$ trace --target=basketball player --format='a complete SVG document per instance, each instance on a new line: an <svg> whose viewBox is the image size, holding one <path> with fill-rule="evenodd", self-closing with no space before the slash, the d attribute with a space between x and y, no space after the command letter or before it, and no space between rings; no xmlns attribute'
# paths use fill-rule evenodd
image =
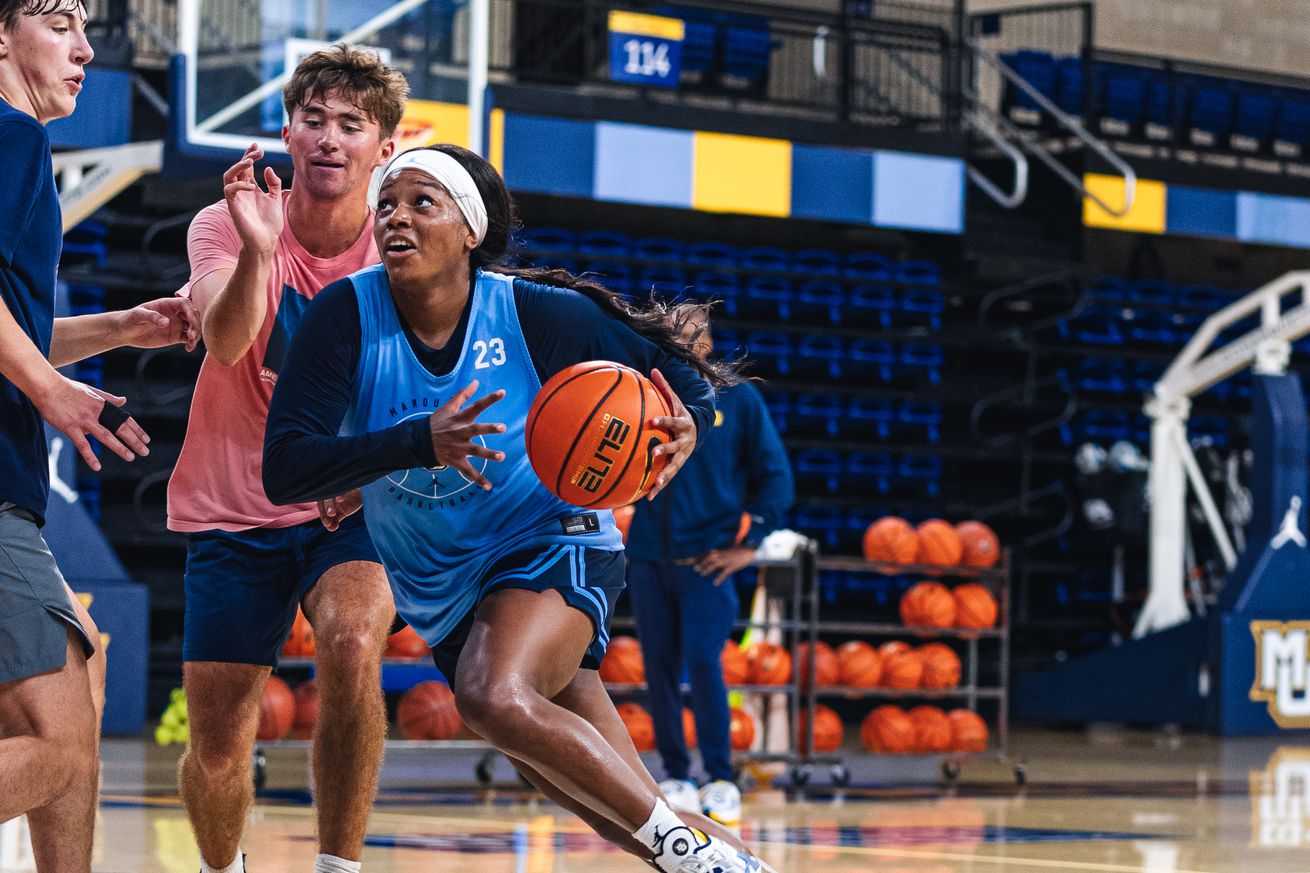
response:
<svg viewBox="0 0 1310 873"><path fill-rule="evenodd" d="M317 873L357 871L380 764L386 725L380 678L381 657L394 612L387 581L361 517L325 532L313 503L277 507L266 497L259 476L267 408L292 332L320 287L378 260L367 196L370 177L393 153L392 135L403 113L407 83L373 54L339 45L310 55L299 64L282 92L288 120L281 133L295 171L294 187L285 192L271 167L263 171L267 192L255 180L254 165L263 155L254 145L224 176L224 201L201 210L189 228L190 294L201 314L207 352L194 394L185 441L168 489L169 528L188 533L183 659L191 742L180 763L179 782L206 872L243 870L239 842L253 795L250 764L263 690L300 605L314 628L321 713L314 732L312 756L318 823Z"/></svg>
<svg viewBox="0 0 1310 873"><path fill-rule="evenodd" d="M703 307L633 309L604 289L560 271L521 271L519 278L487 269L504 255L515 214L503 181L490 164L463 148L443 146L406 152L387 166L378 202L374 233L384 262L324 289L296 336L271 407L265 442L264 486L275 503L330 498L336 516L363 507L403 618L429 643L466 723L512 759L529 780L604 836L667 872L760 870L759 861L735 844L686 824L666 806L652 777L646 772L597 674L613 605L624 584L621 542L611 512L581 510L554 497L536 478L523 451L526 414L540 384L564 367L591 359L612 359L649 373L671 402L673 416L653 419L674 436L653 451L669 456L654 491L674 477L714 415L711 381L727 384L736 378L728 366L699 360L677 341L681 322ZM500 423L477 420L493 403ZM480 383L492 390L474 402Z"/></svg>
<svg viewBox="0 0 1310 873"><path fill-rule="evenodd" d="M0 187L0 823L27 813L37 870L78 873L90 870L99 767L98 736L104 697L105 658L97 628L65 582L41 534L50 479L43 420L64 434L92 469L101 469L88 437L129 461L148 452L149 438L136 422L117 409L125 400L67 378L54 369L123 345L149 348L184 342L193 349L198 337L192 304L178 299L154 301L127 311L53 319L63 225L45 123L72 114L92 52L84 31L86 12L80 0L0 0L0 152L6 160L6 180Z"/></svg>
<svg viewBox="0 0 1310 873"><path fill-rule="evenodd" d="M730 740L730 714L720 655L738 613L738 596L730 577L752 561L757 545L778 526L784 511L795 501L789 459L758 390L744 382L719 390L714 424L677 479L656 500L637 503L626 546L629 588L647 676L649 705L666 777L659 787L673 808L699 811L732 828L740 823L740 792L733 780ZM691 705L702 762L710 781L699 792L690 777L690 765L683 728L680 680L685 662L691 682ZM707 321L689 322L683 334L697 355L704 359L714 349ZM741 514L750 515L751 527L738 541Z"/></svg>

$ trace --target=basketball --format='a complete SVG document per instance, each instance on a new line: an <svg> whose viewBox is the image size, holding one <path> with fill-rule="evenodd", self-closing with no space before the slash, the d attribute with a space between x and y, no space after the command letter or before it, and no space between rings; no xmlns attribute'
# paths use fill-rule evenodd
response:
<svg viewBox="0 0 1310 873"><path fill-rule="evenodd" d="M407 625L389 637L385 653L387 657L411 659L420 659L429 656L431 650L412 627Z"/></svg>
<svg viewBox="0 0 1310 873"><path fill-rule="evenodd" d="M693 748L697 746L697 738L694 715L690 708L684 707L682 711L682 723L684 734L685 743L688 748Z"/></svg>
<svg viewBox="0 0 1310 873"><path fill-rule="evenodd" d="M940 583L929 581L921 581L912 586L901 598L899 610L903 623L911 627L947 628L954 626L956 605L949 589Z"/></svg>
<svg viewBox="0 0 1310 873"><path fill-rule="evenodd" d="M292 730L296 716L296 700L288 685L278 676L269 676L264 689L261 704L259 725L257 731L257 740L274 740L283 738Z"/></svg>
<svg viewBox="0 0 1310 873"><path fill-rule="evenodd" d="M637 639L631 636L621 635L612 638L607 647L599 669L600 676L604 682L620 684L639 684L645 681L644 665L640 645Z"/></svg>
<svg viewBox="0 0 1310 873"><path fill-rule="evenodd" d="M755 736L755 724L753 716L747 711L739 707L731 707L730 712L730 743L732 750L742 752L750 750L754 742Z"/></svg>
<svg viewBox="0 0 1310 873"><path fill-rule="evenodd" d="M883 654L882 682L884 686L896 689L911 689L919 687L923 669L922 662L915 651L907 649L903 650L895 650L889 655Z"/></svg>
<svg viewBox="0 0 1310 873"><path fill-rule="evenodd" d="M833 752L841 747L844 731L840 716L831 708L821 704L816 704L814 712L814 725L813 750L817 752ZM808 725L808 713L802 708L799 718L800 735L798 745L803 746Z"/></svg>
<svg viewBox="0 0 1310 873"><path fill-rule="evenodd" d="M748 683L758 685L785 685L792 677L792 660L788 651L779 645L767 641L751 644L747 651L748 665Z"/></svg>
<svg viewBox="0 0 1310 873"><path fill-rule="evenodd" d="M956 626L963 628L991 628L995 626L998 618L998 605L990 590L978 583L966 583L956 587L953 593L956 605Z"/></svg>
<svg viewBox="0 0 1310 873"><path fill-rule="evenodd" d="M749 660L746 653L736 642L729 640L725 644L720 657L725 683L730 685L746 683L749 676Z"/></svg>
<svg viewBox="0 0 1310 873"><path fill-rule="evenodd" d="M915 741L915 724L899 706L885 705L876 708L867 715L861 726L861 738L867 750L874 753L905 753L913 750Z"/></svg>
<svg viewBox="0 0 1310 873"><path fill-rule="evenodd" d="M319 713L319 704L316 683L312 678L298 685L294 691L295 713L292 731L292 736L296 739L310 739Z"/></svg>
<svg viewBox="0 0 1310 873"><path fill-rule="evenodd" d="M915 529L901 517L887 516L876 521L867 528L863 537L863 553L866 560L903 564L914 563L917 559L920 543ZM892 570L881 571L894 574Z"/></svg>
<svg viewBox="0 0 1310 873"><path fill-rule="evenodd" d="M398 704L397 717L403 736L407 739L440 740L452 739L463 725L456 707L454 694L444 682L430 680L416 684L403 694Z"/></svg>
<svg viewBox="0 0 1310 873"><path fill-rule="evenodd" d="M814 647L814 658L811 658L810 643L801 643L798 647L800 682L802 689L808 689L811 675L811 662L813 659L813 668L814 683L818 686L825 686L837 684L840 676L840 667L837 655L830 645L822 641L817 641Z"/></svg>
<svg viewBox="0 0 1310 873"><path fill-rule="evenodd" d="M917 654L922 666L921 688L944 689L958 687L961 676L961 662L955 651L946 644L939 642L930 642L918 648Z"/></svg>
<svg viewBox="0 0 1310 873"><path fill-rule="evenodd" d="M992 568L1000 558L1000 544L997 536L989 526L979 521L971 520L959 523L956 527L956 532L962 546L962 565L979 568Z"/></svg>
<svg viewBox="0 0 1310 873"><path fill-rule="evenodd" d="M316 649L313 629L304 613L298 608L295 620L290 633L283 647L283 654L289 657L298 658L314 658Z"/></svg>
<svg viewBox="0 0 1310 873"><path fill-rule="evenodd" d="M632 702L619 704L616 708L620 717L623 721L637 751L652 751L655 747L653 721L648 712L638 704Z"/></svg>
<svg viewBox="0 0 1310 873"><path fill-rule="evenodd" d="M962 556L962 545L954 527L947 522L940 519L930 519L920 524L916 530L919 541L919 554L918 559L920 563L937 566L956 566L960 564Z"/></svg>
<svg viewBox="0 0 1310 873"><path fill-rule="evenodd" d="M923 705L915 707L907 712L915 730L915 752L941 752L951 750L953 742L951 724L945 713L939 707Z"/></svg>
<svg viewBox="0 0 1310 873"><path fill-rule="evenodd" d="M845 686L861 688L876 687L881 682L882 672L882 657L873 646L863 640L851 640L840 645L836 651L838 662L838 683Z"/></svg>
<svg viewBox="0 0 1310 873"><path fill-rule="evenodd" d="M952 729L952 748L957 751L978 752L985 751L988 744L988 729L984 720L976 713L966 709L955 709L947 714Z"/></svg>
<svg viewBox="0 0 1310 873"><path fill-rule="evenodd" d="M525 430L526 449L532 468L547 489L569 504L590 509L611 509L638 501L653 486L668 457L650 455L651 449L671 438L668 431L651 427L651 418L672 415L668 402L647 378L631 368L609 361L592 361L574 365L555 374L542 387L530 407Z"/></svg>

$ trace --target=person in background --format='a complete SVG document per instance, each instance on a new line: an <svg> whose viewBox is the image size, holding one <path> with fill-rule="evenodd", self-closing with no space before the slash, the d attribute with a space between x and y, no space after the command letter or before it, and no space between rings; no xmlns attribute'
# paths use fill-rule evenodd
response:
<svg viewBox="0 0 1310 873"><path fill-rule="evenodd" d="M747 381L719 390L714 424L679 476L652 501L637 503L626 546L629 562L627 578L643 654L657 747L666 770L661 789L673 808L700 812L732 828L740 821L740 793L733 780L730 746L730 713L720 656L738 614L738 598L731 576L752 562L758 544L779 525L782 515L794 502L794 486L788 458L759 391ZM691 703L702 760L709 782L698 791L692 779L683 728L680 680L684 663L690 675ZM705 358L714 350L707 321L684 328L698 356ZM741 535L743 513L750 517L749 529Z"/></svg>

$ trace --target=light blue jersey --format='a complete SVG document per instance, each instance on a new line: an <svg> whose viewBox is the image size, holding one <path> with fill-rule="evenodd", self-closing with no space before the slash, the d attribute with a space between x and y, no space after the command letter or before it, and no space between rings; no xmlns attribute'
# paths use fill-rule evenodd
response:
<svg viewBox="0 0 1310 873"><path fill-rule="evenodd" d="M477 437L490 449L505 452L503 462L469 459L494 486L490 492L480 489L452 467L418 468L391 473L363 487L364 513L375 545L389 575L398 613L431 645L439 644L478 602L480 583L495 561L509 552L561 543L611 551L623 548L610 511L589 511L567 504L546 490L532 470L525 449L524 431L529 408L541 385L521 332L511 277L478 270L463 347L453 371L440 377L432 375L415 356L397 313L384 269L379 265L353 274L361 325L361 350L354 383L358 389L340 429L341 437L389 429L411 419L427 416L476 378L480 384L477 397L504 388L506 396L483 413L479 420L505 423L506 433Z"/></svg>

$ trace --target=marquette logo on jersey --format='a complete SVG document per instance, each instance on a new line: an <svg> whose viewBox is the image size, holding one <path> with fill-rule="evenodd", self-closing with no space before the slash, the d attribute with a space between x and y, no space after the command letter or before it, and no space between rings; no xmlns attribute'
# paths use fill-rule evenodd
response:
<svg viewBox="0 0 1310 873"><path fill-rule="evenodd" d="M457 469L444 465L430 468L414 468L387 474L388 494L401 504L428 511L461 506L481 491ZM397 417L397 424L427 416L440 407L441 401L436 398L417 398L397 404L390 409L390 414ZM470 463L477 473L485 475L488 459L469 457ZM485 446L485 439L479 435L473 439Z"/></svg>
<svg viewBox="0 0 1310 873"><path fill-rule="evenodd" d="M1310 747L1281 747L1272 754L1263 770L1250 771L1249 780L1252 819L1251 826L1251 844L1255 847L1280 848L1297 848L1310 846Z"/></svg>
<svg viewBox="0 0 1310 873"><path fill-rule="evenodd" d="M1279 622L1275 621L1254 621L1249 625L1255 641L1256 674L1249 694L1250 700L1266 702L1271 716L1277 725L1284 728L1310 728L1310 688L1307 681L1310 674L1310 621Z"/></svg>
<svg viewBox="0 0 1310 873"><path fill-rule="evenodd" d="M583 462L583 466L570 477L570 483L590 493L596 493L604 483L631 432L631 425L622 420L607 413L602 416L603 431L601 439L591 456Z"/></svg>

